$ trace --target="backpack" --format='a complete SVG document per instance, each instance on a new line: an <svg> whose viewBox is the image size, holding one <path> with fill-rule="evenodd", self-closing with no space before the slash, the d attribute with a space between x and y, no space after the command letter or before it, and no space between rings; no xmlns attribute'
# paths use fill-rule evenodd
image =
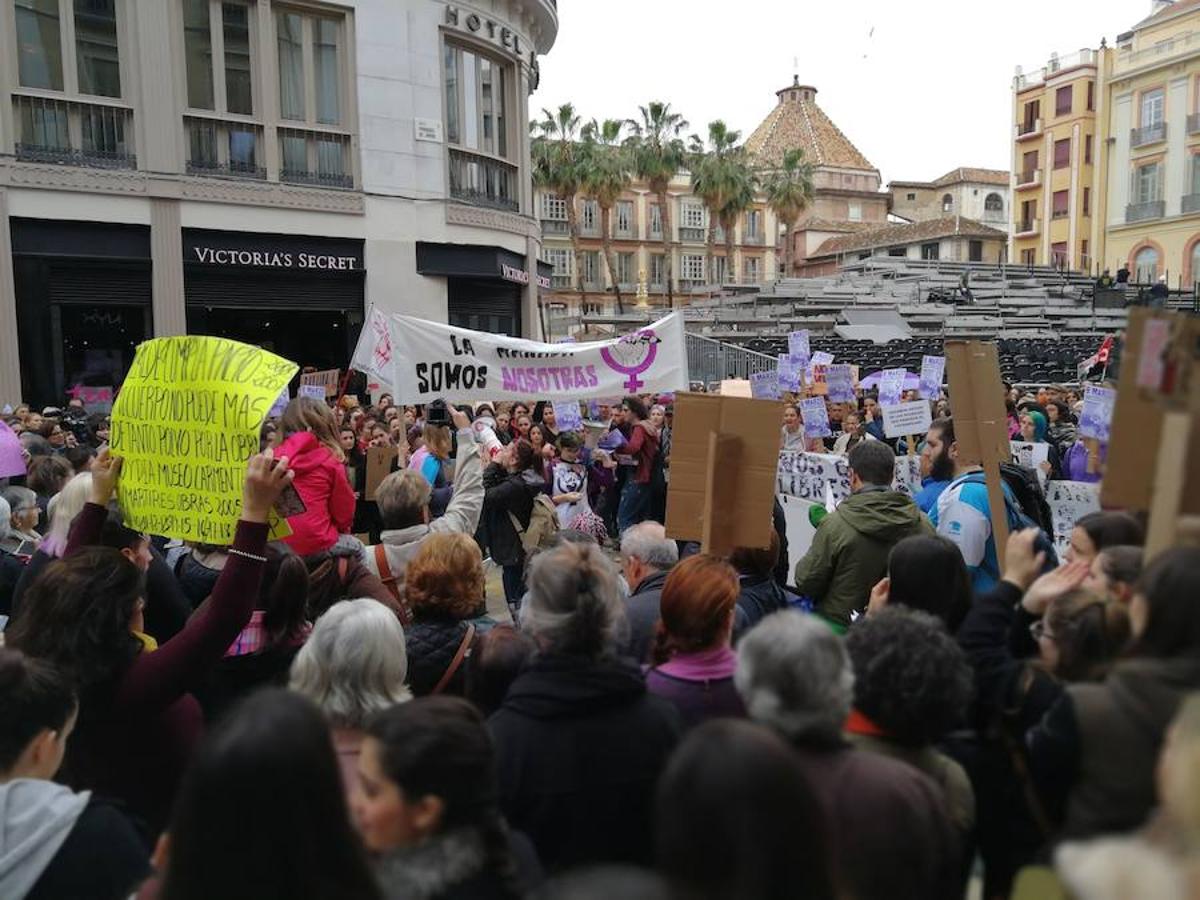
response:
<svg viewBox="0 0 1200 900"><path fill-rule="evenodd" d="M1045 552L1045 572L1058 566L1059 562L1052 537L1054 532L1051 514L1043 492L1033 471L1011 463L1000 462L1000 470L1006 516L1010 532L1033 527L1040 531L1034 545L1035 552ZM961 482L987 485L983 472L974 472L963 477ZM1027 512L1026 502L1033 513Z"/></svg>
<svg viewBox="0 0 1200 900"><path fill-rule="evenodd" d="M553 542L560 529L556 508L551 500L544 493L540 492L535 496L528 526L523 529L515 515L509 511L509 516L515 530L520 537L522 546L527 556L540 549L544 548Z"/></svg>

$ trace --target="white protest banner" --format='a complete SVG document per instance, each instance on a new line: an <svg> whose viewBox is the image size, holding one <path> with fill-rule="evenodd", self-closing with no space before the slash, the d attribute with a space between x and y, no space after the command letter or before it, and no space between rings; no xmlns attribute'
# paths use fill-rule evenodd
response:
<svg viewBox="0 0 1200 900"><path fill-rule="evenodd" d="M465 329L407 316L391 315L388 335L393 369L391 379L397 404L424 404L441 397L452 403L479 400L526 399L533 396L555 399L575 399L688 390L688 372L682 315L677 311L633 333L612 340L565 344L546 343ZM365 327L353 356L354 364L378 354L377 333Z"/></svg>
<svg viewBox="0 0 1200 900"><path fill-rule="evenodd" d="M560 433L579 431L583 429L583 421L578 401L554 401L552 405L554 411L557 428Z"/></svg>
<svg viewBox="0 0 1200 900"><path fill-rule="evenodd" d="M1049 481L1046 487L1046 498L1052 515L1054 544L1060 560L1064 558L1070 543L1071 534L1076 521L1085 514L1100 511L1100 482Z"/></svg>
<svg viewBox="0 0 1200 900"><path fill-rule="evenodd" d="M353 355L350 364L351 368L367 374L377 381L390 384L393 374L393 323L391 317L372 305L369 310Z"/></svg>
<svg viewBox="0 0 1200 900"><path fill-rule="evenodd" d="M929 402L925 400L916 400L881 407L885 437L894 438L912 435L924 435L931 425L932 417Z"/></svg>
<svg viewBox="0 0 1200 900"><path fill-rule="evenodd" d="M783 450L779 455L779 464L777 472L777 492L815 503L824 504L829 493L835 506L850 495L848 458L838 454L825 454ZM921 489L920 458L903 456L896 459L896 469L892 488L911 496Z"/></svg>
<svg viewBox="0 0 1200 900"><path fill-rule="evenodd" d="M810 363L811 356L809 334L808 330L802 330L789 333L789 351L788 355L793 365L802 370L807 368Z"/></svg>
<svg viewBox="0 0 1200 900"><path fill-rule="evenodd" d="M946 363L946 357L925 355L922 359L918 390L918 396L924 399L937 399L941 392Z"/></svg>
<svg viewBox="0 0 1200 900"><path fill-rule="evenodd" d="M324 385L320 384L302 384L298 386L297 393L297 397L307 397L322 401L326 400L326 389Z"/></svg>
<svg viewBox="0 0 1200 900"><path fill-rule="evenodd" d="M751 396L756 399L764 399L775 400L780 398L780 392L779 376L777 371L765 371L750 374Z"/></svg>
<svg viewBox="0 0 1200 900"><path fill-rule="evenodd" d="M880 406L895 406L901 403L907 371L903 368L890 368L882 371L879 379L878 402Z"/></svg>
<svg viewBox="0 0 1200 900"><path fill-rule="evenodd" d="M1116 390L1087 384L1084 394L1084 405L1079 422L1078 432L1081 437L1093 438L1106 443L1109 439L1112 416L1116 398Z"/></svg>
<svg viewBox="0 0 1200 900"><path fill-rule="evenodd" d="M854 378L852 368L849 364L840 364L836 365L830 365L826 374L827 391L829 400L836 403L850 403L855 401L854 386Z"/></svg>
<svg viewBox="0 0 1200 900"><path fill-rule="evenodd" d="M789 391L795 393L800 391L800 374L802 367L796 364L789 354L779 354L777 358L777 368L779 387L781 391Z"/></svg>
<svg viewBox="0 0 1200 900"><path fill-rule="evenodd" d="M820 438L830 436L831 432L825 401L822 397L815 397L801 400L800 407L804 428L805 438Z"/></svg>

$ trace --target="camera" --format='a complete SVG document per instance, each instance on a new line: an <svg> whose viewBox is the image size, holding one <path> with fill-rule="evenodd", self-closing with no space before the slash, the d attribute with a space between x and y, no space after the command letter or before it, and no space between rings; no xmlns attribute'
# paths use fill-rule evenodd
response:
<svg viewBox="0 0 1200 900"><path fill-rule="evenodd" d="M425 423L432 426L449 427L452 423L448 405L444 399L439 398L434 400L427 405L425 411Z"/></svg>

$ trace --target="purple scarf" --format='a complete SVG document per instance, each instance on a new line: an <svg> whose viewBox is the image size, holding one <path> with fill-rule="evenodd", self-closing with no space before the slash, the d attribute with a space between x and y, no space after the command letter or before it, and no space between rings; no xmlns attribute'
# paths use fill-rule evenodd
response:
<svg viewBox="0 0 1200 900"><path fill-rule="evenodd" d="M675 654L669 661L656 668L662 674L689 681L717 680L732 677L736 668L737 655L727 643L717 647L690 653Z"/></svg>

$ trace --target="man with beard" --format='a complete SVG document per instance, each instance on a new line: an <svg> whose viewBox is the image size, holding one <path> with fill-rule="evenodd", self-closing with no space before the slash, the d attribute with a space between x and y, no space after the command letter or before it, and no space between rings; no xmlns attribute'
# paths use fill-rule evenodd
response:
<svg viewBox="0 0 1200 900"><path fill-rule="evenodd" d="M989 590L999 581L1000 573L995 541L992 532L989 500L980 465L965 464L959 457L952 418L940 418L933 421L926 437L926 452L931 460L930 476L933 480L952 479L941 491L928 515L938 533L948 538L959 547L971 576L976 595Z"/></svg>
<svg viewBox="0 0 1200 900"><path fill-rule="evenodd" d="M944 438L944 432L939 429L939 423L951 423L948 417L934 420L921 450L920 463L922 486L914 495L914 500L925 515L931 515L942 493L955 477L953 464L949 456L950 444Z"/></svg>

